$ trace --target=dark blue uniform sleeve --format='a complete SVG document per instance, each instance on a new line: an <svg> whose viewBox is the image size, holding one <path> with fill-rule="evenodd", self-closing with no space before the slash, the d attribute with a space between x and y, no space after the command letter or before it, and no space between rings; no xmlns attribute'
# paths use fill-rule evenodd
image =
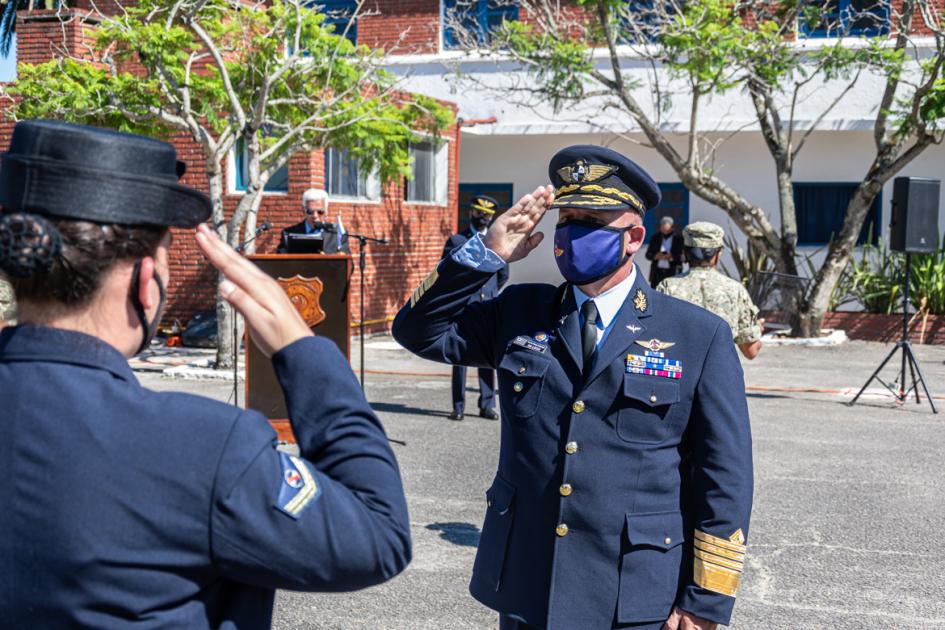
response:
<svg viewBox="0 0 945 630"><path fill-rule="evenodd" d="M500 289L508 282L510 275L509 268L507 264L506 266L501 269L497 272L497 278L498 288Z"/></svg>
<svg viewBox="0 0 945 630"><path fill-rule="evenodd" d="M290 420L300 449L300 458L276 450L274 432L263 417L254 412L243 412L231 431L218 469L211 512L211 547L214 563L230 579L265 587L317 591L346 591L370 586L387 580L403 570L411 558L411 544L408 513L398 467L383 430L365 398L346 360L331 341L314 337L297 341L272 357L275 370L285 395Z"/></svg>
<svg viewBox="0 0 945 630"><path fill-rule="evenodd" d="M451 256L447 256L417 289L409 301L398 313L393 323L392 333L397 342L412 352L426 359L445 363L475 367L496 367L495 343L503 297L469 303L471 299L495 273L476 270L456 262Z"/></svg>
<svg viewBox="0 0 945 630"><path fill-rule="evenodd" d="M749 418L742 371L728 325L722 322L715 331L697 388L690 421L689 437L693 453L692 474L695 518L692 549L693 573L691 581L683 591L679 607L698 616L725 625L729 623L744 566L753 490L752 446Z"/></svg>

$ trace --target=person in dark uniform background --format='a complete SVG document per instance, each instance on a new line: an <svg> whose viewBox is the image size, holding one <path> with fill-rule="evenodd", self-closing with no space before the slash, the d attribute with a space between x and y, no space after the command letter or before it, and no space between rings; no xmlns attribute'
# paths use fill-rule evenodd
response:
<svg viewBox="0 0 945 630"><path fill-rule="evenodd" d="M19 325L0 330L0 389L4 397L0 420L0 628L270 628L275 588L338 592L376 585L404 570L412 554L409 521L398 467L381 425L365 399L347 361L331 341L314 336L277 283L223 243L205 224L197 228L196 241L213 266L226 275L219 291L246 319L248 332L272 362L285 396L300 456L278 451L274 431L261 414L191 395L146 390L137 381L126 360L148 346L160 320L168 277L169 226L191 228L208 218L212 206L204 194L177 183L183 171L170 144L137 136L58 122L18 122L0 167L0 268L11 280L20 308Z"/></svg>
<svg viewBox="0 0 945 630"><path fill-rule="evenodd" d="M303 194L302 203L303 221L283 229L281 234L277 253L288 253L288 234L310 234L323 237L323 254L350 253L349 240L346 232L340 222L340 217L337 222L330 222L328 212L328 194L324 189L307 189Z"/></svg>
<svg viewBox="0 0 945 630"><path fill-rule="evenodd" d="M428 360L498 369L501 430L497 475L486 493L485 516L469 589L475 598L500 613L500 629L605 630L710 630L730 620L745 560L753 486L750 426L742 372L728 324L711 312L652 290L632 261L646 237L642 215L659 204L660 190L652 178L628 158L602 146L574 146L559 151L547 168L555 188L540 187L494 221L485 236L476 235L439 263L394 319L393 334L398 343ZM544 238L535 228L549 208L559 209L553 254L566 283L510 285L493 300L468 302L499 268L527 256Z"/></svg>
<svg viewBox="0 0 945 630"><path fill-rule="evenodd" d="M644 257L650 261L649 280L651 288L656 288L662 280L675 276L682 271L682 257L684 244L682 236L675 231L673 218L665 215L660 221L658 233L652 236Z"/></svg>
<svg viewBox="0 0 945 630"><path fill-rule="evenodd" d="M470 224L464 231L450 236L445 245L443 254L444 258L463 245L475 235L484 235L496 215L498 204L494 198L484 195L472 197L470 204ZM495 371L488 368L478 368L479 391L478 406L480 416L490 420L498 420L498 415L495 410ZM452 369L452 398L453 408L448 417L452 420L462 420L464 416L467 367L455 364ZM481 287L480 291L470 297L470 301L480 301L494 298L509 279L508 267L503 267Z"/></svg>

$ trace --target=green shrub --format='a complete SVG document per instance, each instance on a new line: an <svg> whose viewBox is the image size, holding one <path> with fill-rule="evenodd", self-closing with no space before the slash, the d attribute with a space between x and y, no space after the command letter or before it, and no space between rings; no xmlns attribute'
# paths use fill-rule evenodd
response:
<svg viewBox="0 0 945 630"><path fill-rule="evenodd" d="M884 243L877 245L864 245L858 258L852 256L840 279L834 294L837 305L856 301L861 304L866 312L892 314L901 309L903 275L905 270L905 255L888 249ZM945 238L934 254L913 254L911 266L910 298L920 315L935 314L945 314Z"/></svg>

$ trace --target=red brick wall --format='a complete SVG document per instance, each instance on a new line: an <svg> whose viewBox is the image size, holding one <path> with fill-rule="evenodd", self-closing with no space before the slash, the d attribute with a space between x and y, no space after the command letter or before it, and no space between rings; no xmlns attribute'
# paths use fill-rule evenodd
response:
<svg viewBox="0 0 945 630"><path fill-rule="evenodd" d="M415 287L429 272L439 259L444 242L456 226L458 197L458 127L443 133L449 141L449 195L446 205L410 204L403 201L404 193L400 182L385 187L379 203L331 202L329 211L333 221L340 212L345 227L349 232L388 238L388 245L369 244L366 270L365 321L381 321L367 328L373 330L384 328ZM175 230L170 260L171 276L164 325L171 325L175 319L185 324L196 311L213 308L217 277L196 248L191 230ZM321 150L294 156L289 163L289 189L287 194L266 194L259 212L258 224L268 219L274 228L257 240L257 253L272 253L276 249L281 229L302 220L301 197L306 188L324 188L324 159ZM64 54L83 55L94 27L74 18L64 23L54 20L56 12L34 12L28 17L22 13L18 29L18 63L40 63ZM201 147L186 134L181 133L169 138L188 167L181 183L207 191L206 159ZM438 17L438 2L414 1L391 3L403 16L402 26L387 28L388 37L405 25L411 25L410 41L420 41L421 29L412 25L429 24L430 16ZM353 325L358 322L359 278L356 268L352 281L351 300ZM0 123L0 147L8 147L13 125L4 117ZM227 194L224 201L225 212L228 218L239 202L241 194ZM422 7L428 12L422 20L408 12ZM357 245L352 241L352 254L357 257ZM224 190L231 190L227 181Z"/></svg>
<svg viewBox="0 0 945 630"><path fill-rule="evenodd" d="M366 15L358 20L358 43L387 50L399 54L434 53L439 50L440 0L368 0L362 9Z"/></svg>
<svg viewBox="0 0 945 630"><path fill-rule="evenodd" d="M17 26L17 62L32 64L44 63L55 57L71 54L76 57L91 58L94 31L97 20L86 11L78 10L64 11L48 10L37 10L30 12L21 11L18 15Z"/></svg>

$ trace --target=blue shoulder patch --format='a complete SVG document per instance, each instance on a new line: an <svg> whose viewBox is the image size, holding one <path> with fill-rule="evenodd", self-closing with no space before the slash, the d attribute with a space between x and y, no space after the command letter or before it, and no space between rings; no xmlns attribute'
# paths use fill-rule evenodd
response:
<svg viewBox="0 0 945 630"><path fill-rule="evenodd" d="M308 465L304 460L280 451L280 460L282 471L282 478L277 500L274 507L293 518L298 519L304 509L310 505L320 494L320 490Z"/></svg>

